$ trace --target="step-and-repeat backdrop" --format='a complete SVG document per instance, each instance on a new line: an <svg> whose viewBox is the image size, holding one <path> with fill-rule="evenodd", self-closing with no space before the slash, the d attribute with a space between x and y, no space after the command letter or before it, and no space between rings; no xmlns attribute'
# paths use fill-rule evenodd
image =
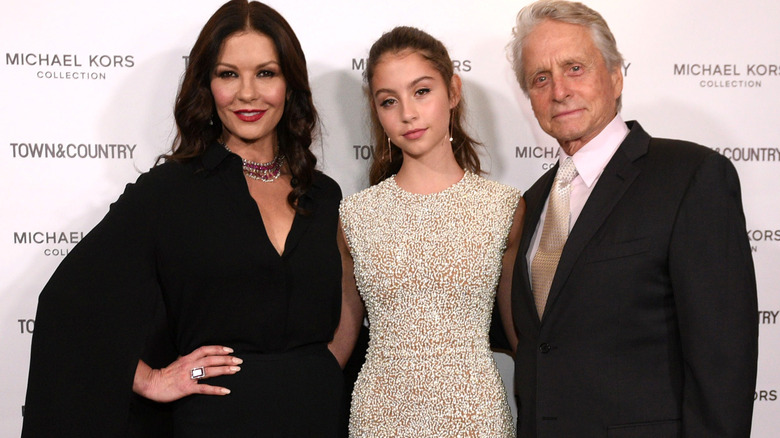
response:
<svg viewBox="0 0 780 438"><path fill-rule="evenodd" d="M172 106L190 48L204 22L223 2L212 0L136 0L132 2L6 0L0 19L0 314L0 437L19 436L38 293L58 264L107 211L108 205L170 146L174 133ZM780 2L773 0L724 1L696 0L641 0L626 2L591 0L587 3L603 14L613 30L624 58L623 118L639 120L651 135L687 139L709 146L731 159L740 173L750 242L758 276L760 319L760 365L756 393L753 437L779 436L780 332L777 322L780 311L780 198L776 193L780 183ZM428 31L447 45L464 86L471 130L486 146L482 154L491 178L525 190L555 161L556 143L539 129L528 103L516 84L505 53L516 13L528 0L503 1L433 0L400 0L393 2L338 0L270 0L294 28L307 55L314 96L324 124L316 149L322 169L340 183L346 195L367 187L366 173L371 151L362 79L368 48L381 33L397 25L413 25ZM507 384L511 385L511 359L496 354Z"/></svg>

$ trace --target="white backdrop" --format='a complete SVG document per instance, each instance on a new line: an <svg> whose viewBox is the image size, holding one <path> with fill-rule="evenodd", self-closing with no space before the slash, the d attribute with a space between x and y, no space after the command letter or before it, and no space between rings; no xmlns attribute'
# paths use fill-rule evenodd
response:
<svg viewBox="0 0 780 438"><path fill-rule="evenodd" d="M127 184L153 165L156 156L168 149L174 134L172 106L187 54L203 24L222 2L218 0L137 0L133 2L5 0L0 17L0 175L0 352L0 437L19 436L37 295L62 258L97 223ZM639 120L651 135L687 139L716 149L732 160L740 173L748 227L758 278L760 318L760 363L754 417L753 437L776 437L780 428L777 394L780 385L778 316L780 312L780 199L773 189L780 185L780 124L777 107L780 97L780 3L775 0L639 0L628 2L592 0L587 3L605 16L626 59L623 118ZM372 42L395 25L413 25L426 30L446 43L462 77L472 132L485 143L484 159L490 178L525 189L553 163L556 143L538 128L527 100L516 85L504 52L516 12L529 1L399 0L392 2L270 0L295 29L307 55L315 100L323 120L322 140L316 149L321 168L340 183L346 196L365 187L369 141L362 87L363 60ZM511 362L504 356L498 356L504 377L510 379Z"/></svg>

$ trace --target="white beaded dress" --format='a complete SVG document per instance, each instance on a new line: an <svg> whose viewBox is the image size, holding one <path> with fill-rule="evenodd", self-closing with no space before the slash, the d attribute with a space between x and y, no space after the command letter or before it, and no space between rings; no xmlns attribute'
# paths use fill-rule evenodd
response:
<svg viewBox="0 0 780 438"><path fill-rule="evenodd" d="M340 218L354 261L356 282L367 309L370 326L369 347L353 393L349 429L350 437L491 437L515 437L515 431L504 387L490 350L488 334L496 289L502 266L501 261L520 195L518 190L466 172L462 180L441 192L424 195L410 193L400 188L392 177L345 199L340 206Z"/></svg>

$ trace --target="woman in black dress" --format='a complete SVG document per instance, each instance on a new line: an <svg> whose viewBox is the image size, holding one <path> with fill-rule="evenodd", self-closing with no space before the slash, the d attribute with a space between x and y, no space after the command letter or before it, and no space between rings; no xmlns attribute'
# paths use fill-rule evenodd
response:
<svg viewBox="0 0 780 438"><path fill-rule="evenodd" d="M107 215L61 264L40 296L33 341L23 437L148 436L198 437L203 436L338 436L342 418L342 367L350 354L362 312L358 302L342 301L342 281L352 281L352 267L337 244L339 187L333 180L315 170L316 159L309 149L318 120L312 101L304 55L291 28L277 12L262 3L233 0L221 7L205 25L193 48L174 110L178 133L171 151L160 164L128 186Z"/></svg>

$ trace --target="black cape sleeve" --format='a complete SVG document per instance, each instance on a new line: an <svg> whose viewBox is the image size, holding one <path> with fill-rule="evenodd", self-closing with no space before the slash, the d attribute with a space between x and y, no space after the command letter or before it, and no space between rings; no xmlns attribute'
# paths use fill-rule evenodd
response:
<svg viewBox="0 0 780 438"><path fill-rule="evenodd" d="M156 364L170 358L170 350L151 345L166 338L160 286L157 280L155 255L156 227L154 220L159 190L147 174L141 176L136 184L130 184L100 223L74 248L57 269L40 295L32 344L22 437L119 437L133 435L154 436L144 426L132 423L150 420L150 415L158 410L154 403L142 400L132 392L133 378L139 357Z"/></svg>

